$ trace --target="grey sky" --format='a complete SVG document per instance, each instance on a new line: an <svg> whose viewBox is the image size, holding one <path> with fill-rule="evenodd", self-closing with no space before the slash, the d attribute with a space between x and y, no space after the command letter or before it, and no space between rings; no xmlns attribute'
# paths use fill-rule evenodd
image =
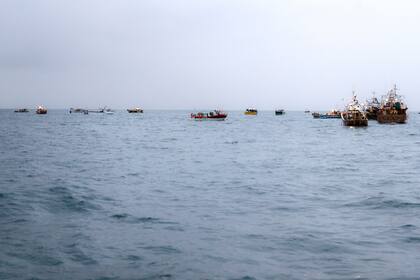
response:
<svg viewBox="0 0 420 280"><path fill-rule="evenodd" d="M148 1L106 0L0 0L0 108L33 107L40 103L50 108L93 107L107 105L114 108L141 106L147 109L177 109L210 108L241 109L252 106L262 109L282 108L291 109L327 109L343 105L343 98L349 99L354 88L363 100L374 90L380 96L396 82L407 101L410 109L420 109L420 1L359 0L355 1L321 0L270 1L188 0L152 0Z"/></svg>

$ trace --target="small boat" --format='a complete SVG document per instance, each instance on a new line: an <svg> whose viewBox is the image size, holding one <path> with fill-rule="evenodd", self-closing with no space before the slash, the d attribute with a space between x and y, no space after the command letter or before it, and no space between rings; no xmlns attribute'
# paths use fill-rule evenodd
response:
<svg viewBox="0 0 420 280"><path fill-rule="evenodd" d="M399 123L404 124L407 120L407 107L403 99L403 97L397 94L397 88L395 84L393 89L392 89L384 96L382 98L381 104L377 115L377 119L379 123Z"/></svg>
<svg viewBox="0 0 420 280"><path fill-rule="evenodd" d="M341 112L338 110L334 109L325 114L321 114L317 112L315 112L311 115L315 118L318 119L337 119L341 118Z"/></svg>
<svg viewBox="0 0 420 280"><path fill-rule="evenodd" d="M36 114L47 114L47 110L46 108L42 106L38 106L36 112Z"/></svg>
<svg viewBox="0 0 420 280"><path fill-rule="evenodd" d="M305 110L304 113L310 113L310 110Z"/></svg>
<svg viewBox="0 0 420 280"><path fill-rule="evenodd" d="M90 112L86 109L76 108L70 108L69 112L70 114L75 113L80 113L87 114Z"/></svg>
<svg viewBox="0 0 420 280"><path fill-rule="evenodd" d="M102 107L104 108L100 108L96 110L87 110L89 114L90 113L99 113L112 114L115 112L110 109L106 107Z"/></svg>
<svg viewBox="0 0 420 280"><path fill-rule="evenodd" d="M227 115L227 113L225 113L219 110L213 110L215 111L207 112L208 113L201 112L195 113L197 114L191 113L191 118L195 120L215 120L222 121L226 119Z"/></svg>
<svg viewBox="0 0 420 280"><path fill-rule="evenodd" d="M29 110L25 108L20 108L22 109L17 109L13 111L16 113L25 113L29 112Z"/></svg>
<svg viewBox="0 0 420 280"><path fill-rule="evenodd" d="M374 92L373 95L371 99L366 101L366 105L364 107L367 117L370 120L377 120L377 118L379 111L380 107L380 103L376 97Z"/></svg>
<svg viewBox="0 0 420 280"><path fill-rule="evenodd" d="M105 112L105 108L99 108L101 109L93 110L88 110L88 113L104 113Z"/></svg>
<svg viewBox="0 0 420 280"><path fill-rule="evenodd" d="M353 98L351 102L346 106L345 110L341 114L342 121L344 126L351 126L355 127L362 126L368 126L368 120L366 114L363 110L357 99L357 96L356 96L353 91Z"/></svg>
<svg viewBox="0 0 420 280"><path fill-rule="evenodd" d="M247 115L256 115L258 114L258 110L254 108L249 108L245 110L244 114Z"/></svg>
<svg viewBox="0 0 420 280"><path fill-rule="evenodd" d="M285 111L282 109L277 109L279 110L275 110L275 115L281 115L285 114Z"/></svg>
<svg viewBox="0 0 420 280"><path fill-rule="evenodd" d="M143 113L143 109L136 107L138 108L127 109L128 113Z"/></svg>
<svg viewBox="0 0 420 280"><path fill-rule="evenodd" d="M114 111L108 108L105 108L103 113L110 115L114 114Z"/></svg>

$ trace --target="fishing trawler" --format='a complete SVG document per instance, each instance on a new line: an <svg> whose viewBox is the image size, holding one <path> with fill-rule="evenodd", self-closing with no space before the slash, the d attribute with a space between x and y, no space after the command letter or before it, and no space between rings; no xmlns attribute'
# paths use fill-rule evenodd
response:
<svg viewBox="0 0 420 280"><path fill-rule="evenodd" d="M407 107L403 99L403 97L397 94L397 88L395 84L392 89L388 91L387 95L383 96L381 102L379 110L377 115L377 119L379 123L405 123L407 119Z"/></svg>
<svg viewBox="0 0 420 280"><path fill-rule="evenodd" d="M17 113L25 113L29 112L29 110L25 108L20 108L22 109L15 109L14 112Z"/></svg>
<svg viewBox="0 0 420 280"><path fill-rule="evenodd" d="M37 107L36 114L47 114L47 109L44 107L40 105L40 106Z"/></svg>
<svg viewBox="0 0 420 280"><path fill-rule="evenodd" d="M377 120L378 113L380 108L380 103L377 98L376 98L374 93L373 92L373 97L369 100L366 101L366 104L364 109L367 117L370 120Z"/></svg>
<svg viewBox="0 0 420 280"><path fill-rule="evenodd" d="M356 96L353 91L353 98L351 102L347 105L345 109L341 114L342 121L344 126L354 126L352 127L361 126L368 126L368 120L366 114L363 110L357 99L357 96Z"/></svg>
<svg viewBox="0 0 420 280"><path fill-rule="evenodd" d="M285 113L284 109L278 109L276 110L275 111L275 115L281 115L285 114Z"/></svg>
<svg viewBox="0 0 420 280"><path fill-rule="evenodd" d="M143 109L136 107L137 108L127 109L128 113L143 113Z"/></svg>
<svg viewBox="0 0 420 280"><path fill-rule="evenodd" d="M258 110L254 108L249 108L245 110L244 114L247 115L256 115L258 114Z"/></svg>
<svg viewBox="0 0 420 280"><path fill-rule="evenodd" d="M207 112L208 113L201 112L195 113L191 113L191 118L195 120L215 120L222 121L226 119L227 115L227 113L225 113L219 110L213 110L215 111Z"/></svg>

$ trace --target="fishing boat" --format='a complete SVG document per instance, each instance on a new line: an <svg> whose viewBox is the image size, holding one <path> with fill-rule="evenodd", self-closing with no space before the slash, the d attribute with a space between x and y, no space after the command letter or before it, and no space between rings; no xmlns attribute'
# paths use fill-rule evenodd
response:
<svg viewBox="0 0 420 280"><path fill-rule="evenodd" d="M36 114L47 114L47 109L44 107L40 105L40 106L37 107Z"/></svg>
<svg viewBox="0 0 420 280"><path fill-rule="evenodd" d="M365 107L364 109L369 120L377 120L378 113L380 109L380 103L377 98L376 99L374 92L373 95L371 99L366 101Z"/></svg>
<svg viewBox="0 0 420 280"><path fill-rule="evenodd" d="M395 84L394 86L386 95L382 97L381 104L377 115L377 119L379 123L405 123L407 120L407 107L403 99L403 97L397 94L397 88Z"/></svg>
<svg viewBox="0 0 420 280"><path fill-rule="evenodd" d="M29 110L25 108L20 108L22 109L15 109L14 112L17 113L25 113L29 112Z"/></svg>
<svg viewBox="0 0 420 280"><path fill-rule="evenodd" d="M127 109L128 113L143 113L143 109L136 107L137 108Z"/></svg>
<svg viewBox="0 0 420 280"><path fill-rule="evenodd" d="M285 111L282 109L277 109L279 110L275 110L275 115L281 115L285 114Z"/></svg>
<svg viewBox="0 0 420 280"><path fill-rule="evenodd" d="M312 113L313 118L320 119L337 119L341 118L341 112L338 110L334 109L330 111L324 114L323 114L316 112Z"/></svg>
<svg viewBox="0 0 420 280"><path fill-rule="evenodd" d="M88 113L104 113L105 112L105 108L100 108L96 110L88 110Z"/></svg>
<svg viewBox="0 0 420 280"><path fill-rule="evenodd" d="M104 112L103 113L110 115L114 114L114 111L109 108L104 108Z"/></svg>
<svg viewBox="0 0 420 280"><path fill-rule="evenodd" d="M109 108L105 107L102 108L100 108L96 110L88 110L88 113L97 113L112 114L115 112Z"/></svg>
<svg viewBox="0 0 420 280"><path fill-rule="evenodd" d="M210 112L205 112L191 113L191 118L195 120L213 120L222 121L226 119L227 115L227 113L225 113L219 110L215 110Z"/></svg>
<svg viewBox="0 0 420 280"><path fill-rule="evenodd" d="M87 114L90 112L86 109L76 108L70 108L69 112L70 114L75 113L80 113Z"/></svg>
<svg viewBox="0 0 420 280"><path fill-rule="evenodd" d="M249 108L245 110L244 114L247 115L256 115L258 114L258 110L254 108Z"/></svg>
<svg viewBox="0 0 420 280"><path fill-rule="evenodd" d="M347 105L345 109L341 114L342 121L344 126L350 126L354 127L361 126L368 126L368 120L366 114L359 103L356 96L353 91L353 97L351 102Z"/></svg>

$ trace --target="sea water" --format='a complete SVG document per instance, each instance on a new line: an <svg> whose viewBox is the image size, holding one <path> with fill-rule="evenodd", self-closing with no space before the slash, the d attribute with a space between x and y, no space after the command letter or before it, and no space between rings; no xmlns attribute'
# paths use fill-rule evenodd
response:
<svg viewBox="0 0 420 280"><path fill-rule="evenodd" d="M219 122L190 120L188 111L147 111L143 114L130 114L121 110L112 115L96 114L70 114L64 110L50 110L47 115L17 114L10 110L0 110L0 279L414 279L420 276L420 115L412 113L406 125L381 125L371 120L367 128L342 127L341 120L316 120L302 112L288 112L282 116L275 116L274 111L261 112L256 116L246 116L241 112L230 112L226 121Z"/></svg>

